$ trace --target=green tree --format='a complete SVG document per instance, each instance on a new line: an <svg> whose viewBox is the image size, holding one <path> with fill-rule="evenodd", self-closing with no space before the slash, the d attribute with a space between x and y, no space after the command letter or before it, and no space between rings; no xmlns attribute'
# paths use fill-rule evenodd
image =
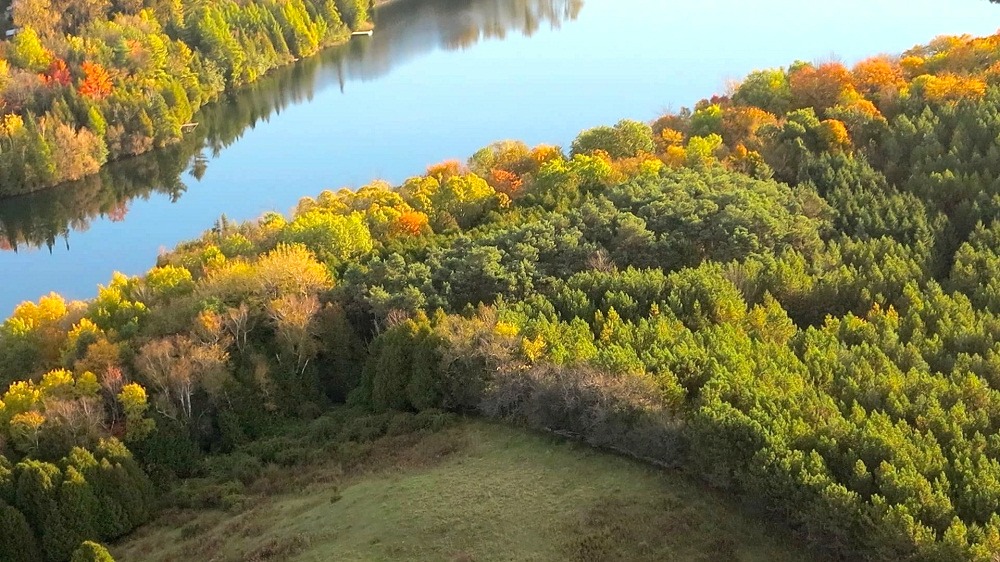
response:
<svg viewBox="0 0 1000 562"><path fill-rule="evenodd" d="M43 560L40 553L36 539L28 522L22 513L15 508L0 500L0 559L12 562L39 562Z"/></svg>
<svg viewBox="0 0 1000 562"><path fill-rule="evenodd" d="M649 125L633 120L623 119L613 127L602 126L584 131L572 142L571 155L588 154L601 149L614 159L633 157L641 153L653 153L655 146L653 140L653 131Z"/></svg>
<svg viewBox="0 0 1000 562"><path fill-rule="evenodd" d="M755 71L746 76L733 95L733 101L739 104L757 107L775 115L783 115L790 109L792 94L787 75L783 69L772 69Z"/></svg>

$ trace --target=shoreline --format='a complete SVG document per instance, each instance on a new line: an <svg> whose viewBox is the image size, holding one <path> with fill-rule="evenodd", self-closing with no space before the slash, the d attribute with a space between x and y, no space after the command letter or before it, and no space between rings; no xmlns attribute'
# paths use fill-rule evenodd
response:
<svg viewBox="0 0 1000 562"><path fill-rule="evenodd" d="M291 58L285 63L276 65L262 74L252 82L221 91L216 98L198 108L196 114L209 106L222 102L226 97L238 93L244 89L252 86L279 69L287 68L307 59L311 59L332 48L342 46L350 42L352 38L351 32L373 30L375 26L374 22L370 21L356 30L347 27L347 32L341 37L323 46L310 56L302 58ZM0 203L22 197L39 194L49 190L53 190L98 174L111 163L124 162L140 156L147 155L163 149L182 140L184 133L178 137L174 139L166 146L155 148L136 154L130 155L124 158L110 159L105 162L95 171L72 180L68 180L18 193L8 194L0 194ZM371 9L376 9L403 1L404 0L375 0Z"/></svg>

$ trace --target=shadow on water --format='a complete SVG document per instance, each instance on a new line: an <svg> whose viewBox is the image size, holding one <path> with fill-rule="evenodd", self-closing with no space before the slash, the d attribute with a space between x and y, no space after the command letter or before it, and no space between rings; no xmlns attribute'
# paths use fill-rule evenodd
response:
<svg viewBox="0 0 1000 562"><path fill-rule="evenodd" d="M439 49L452 50L467 48L483 40L504 38L511 32L530 36L543 26L558 27L563 21L577 19L584 0L398 0L379 9L375 16L377 39L359 38L278 70L254 84L205 107L195 118L200 125L173 146L105 166L98 174L45 191L0 202L0 249L11 251L27 248L67 246L72 232L87 230L94 220L126 221L131 200L165 194L175 201L203 176L211 159L241 138L245 131L277 115L286 107L311 101L318 92L334 87L344 91L350 83L376 80L411 59Z"/></svg>

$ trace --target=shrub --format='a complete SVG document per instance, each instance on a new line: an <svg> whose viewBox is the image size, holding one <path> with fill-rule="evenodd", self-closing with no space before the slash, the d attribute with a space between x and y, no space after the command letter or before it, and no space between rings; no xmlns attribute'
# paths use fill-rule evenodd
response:
<svg viewBox="0 0 1000 562"><path fill-rule="evenodd" d="M84 541L74 552L70 562L114 562L114 559L105 547L101 544L90 541Z"/></svg>

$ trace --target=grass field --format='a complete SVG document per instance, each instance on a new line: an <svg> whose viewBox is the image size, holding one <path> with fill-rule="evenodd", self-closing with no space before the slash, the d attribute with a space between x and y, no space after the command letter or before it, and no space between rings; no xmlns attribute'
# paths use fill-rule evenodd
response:
<svg viewBox="0 0 1000 562"><path fill-rule="evenodd" d="M383 439L357 467L321 464L279 476L280 481L257 483L254 499L231 511L172 511L113 549L118 561L264 561L345 561L364 560L493 561L732 560L779 562L817 559L783 531L677 473L668 472L560 440L481 422L464 422L433 434Z"/></svg>

